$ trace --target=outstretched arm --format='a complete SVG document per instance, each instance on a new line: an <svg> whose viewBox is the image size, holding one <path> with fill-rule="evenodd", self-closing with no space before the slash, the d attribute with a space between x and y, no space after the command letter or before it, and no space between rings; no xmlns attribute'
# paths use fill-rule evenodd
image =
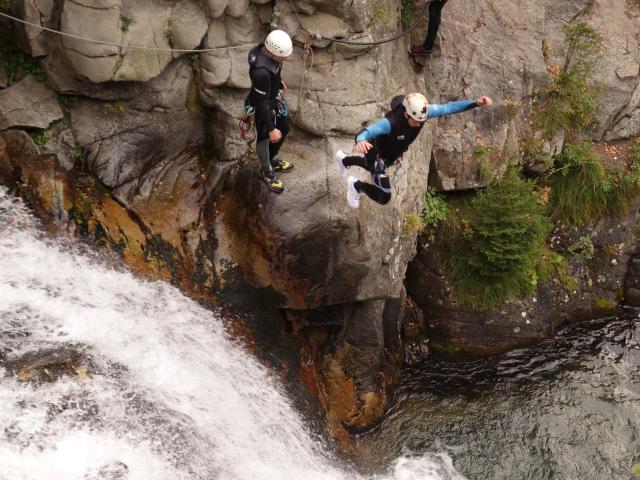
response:
<svg viewBox="0 0 640 480"><path fill-rule="evenodd" d="M381 135L387 134L391 132L391 124L387 118L382 118L375 123L367 127L356 136L356 149L361 153L366 154L372 147L369 141Z"/></svg>
<svg viewBox="0 0 640 480"><path fill-rule="evenodd" d="M434 118L463 112L467 110L475 108L479 106L487 106L493 103L489 97L483 96L475 100L464 100L451 102L444 104L435 104L429 105L428 112L428 118Z"/></svg>

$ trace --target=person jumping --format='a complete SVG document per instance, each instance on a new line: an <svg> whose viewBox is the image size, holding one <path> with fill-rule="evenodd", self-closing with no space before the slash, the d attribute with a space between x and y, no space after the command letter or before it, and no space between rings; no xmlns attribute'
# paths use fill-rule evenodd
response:
<svg viewBox="0 0 640 480"><path fill-rule="evenodd" d="M492 99L484 95L476 100L465 100L429 105L425 97L419 93L411 93L405 96L395 96L391 103L391 111L375 123L361 131L356 137L356 150L365 156L355 155L349 156L340 149L335 154L340 176L344 176L347 168L355 166L368 170L371 174L373 183L361 182L351 175L348 179L347 198L350 207L358 208L361 194L364 194L379 204L387 204L391 198L391 184L386 172L387 168L399 160L419 134L427 119L458 113L477 107L493 105Z"/></svg>
<svg viewBox="0 0 640 480"><path fill-rule="evenodd" d="M248 59L250 67L251 90L244 106L255 109L255 115L257 136L256 151L261 165L259 173L259 178L264 181L269 189L280 194L284 189L282 182L276 177L275 172L284 173L293 169L294 165L276 157L289 131L288 112L281 93L286 93L287 88L281 79L281 71L283 62L289 57L293 50L292 40L287 33L281 30L273 30L266 38L265 42L256 46L249 52Z"/></svg>

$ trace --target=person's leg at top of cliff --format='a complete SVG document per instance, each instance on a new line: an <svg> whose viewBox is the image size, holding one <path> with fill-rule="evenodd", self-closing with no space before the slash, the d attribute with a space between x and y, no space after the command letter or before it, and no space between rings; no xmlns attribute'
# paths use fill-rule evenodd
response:
<svg viewBox="0 0 640 480"><path fill-rule="evenodd" d="M396 96L391 103L391 110L384 117L360 132L356 137L356 150L363 155L348 155L339 149L335 154L340 176L344 176L348 167L357 166L369 171L372 176L372 183L363 182L350 175L347 184L347 201L352 208L359 208L360 196L364 194L379 204L387 204L391 198L391 184L386 169L399 160L419 134L427 119L459 113L474 108L492 105L492 99L484 95L476 100L471 99L431 105L421 93L411 93L405 96Z"/></svg>
<svg viewBox="0 0 640 480"><path fill-rule="evenodd" d="M284 189L283 183L277 178L276 173L284 173L293 169L293 164L278 158L277 155L289 131L288 113L283 95L287 90L286 84L281 80L281 74L283 63L291 54L293 50L291 38L287 33L281 30L273 30L267 37L264 43L256 46L249 52L248 60L250 67L251 90L246 103L255 109L255 113L257 137L256 150L260 165L259 177L267 186L271 190L280 194Z"/></svg>
<svg viewBox="0 0 640 480"><path fill-rule="evenodd" d="M432 0L429 6L429 19L427 33L423 44L414 44L409 47L409 53L414 56L423 56L430 55L433 51L436 38L439 30L441 19L441 11L448 0Z"/></svg>

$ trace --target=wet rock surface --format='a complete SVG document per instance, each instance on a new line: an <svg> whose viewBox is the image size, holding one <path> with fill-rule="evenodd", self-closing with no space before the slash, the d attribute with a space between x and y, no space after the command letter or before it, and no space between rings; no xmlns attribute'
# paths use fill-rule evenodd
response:
<svg viewBox="0 0 640 480"><path fill-rule="evenodd" d="M74 377L79 380L85 380L93 369L91 359L81 351L71 348L63 349L58 348L49 350L45 350L23 354L16 358L9 357L3 365L18 381L39 384L47 382L54 382L64 376Z"/></svg>

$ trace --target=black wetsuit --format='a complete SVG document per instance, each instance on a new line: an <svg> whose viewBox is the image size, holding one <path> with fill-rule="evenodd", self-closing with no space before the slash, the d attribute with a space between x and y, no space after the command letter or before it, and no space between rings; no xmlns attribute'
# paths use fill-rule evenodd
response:
<svg viewBox="0 0 640 480"><path fill-rule="evenodd" d="M441 11L448 0L432 0L429 6L429 18L427 34L424 41L423 46L424 49L429 51L433 49L435 41L441 22Z"/></svg>
<svg viewBox="0 0 640 480"><path fill-rule="evenodd" d="M265 53L264 44L259 44L250 51L248 58L250 68L251 90L246 102L255 109L256 117L257 143L256 150L261 163L262 172L266 175L271 177L275 159L289 131L289 125L288 118L284 112L279 111L277 99L278 93L284 86L281 80L281 64L270 58ZM278 143L271 143L269 139L269 133L276 127L283 135Z"/></svg>
<svg viewBox="0 0 640 480"><path fill-rule="evenodd" d="M377 203L386 204L391 200L391 188L390 181L386 173L386 169L398 160L406 152L413 141L417 138L421 131L424 123L417 127L411 127L404 115L405 109L402 105L403 95L393 98L391 105L393 110L385 115L391 126L390 133L378 136L370 141L373 146L364 157L358 155L345 157L342 162L346 167L358 166L367 170L372 174L373 184L357 181L354 185L357 191L365 194Z"/></svg>

